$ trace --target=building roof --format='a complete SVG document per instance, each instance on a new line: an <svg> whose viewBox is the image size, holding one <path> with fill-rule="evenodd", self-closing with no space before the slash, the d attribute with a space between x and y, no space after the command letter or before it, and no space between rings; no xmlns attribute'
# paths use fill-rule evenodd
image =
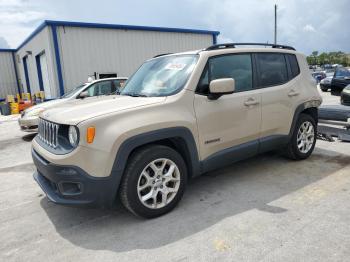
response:
<svg viewBox="0 0 350 262"><path fill-rule="evenodd" d="M38 26L16 49L0 49L0 52L13 52L18 50L26 44L39 33L47 26L64 26L75 27L96 28L109 29L132 30L148 31L167 32L187 33L200 34L204 34L211 35L214 37L218 36L220 33L219 31L215 31L195 29L172 28L166 27L139 26L135 25L106 24L98 23L77 22L67 21L60 21L46 20Z"/></svg>
<svg viewBox="0 0 350 262"><path fill-rule="evenodd" d="M16 49L2 48L0 48L0 52L12 52L16 51Z"/></svg>

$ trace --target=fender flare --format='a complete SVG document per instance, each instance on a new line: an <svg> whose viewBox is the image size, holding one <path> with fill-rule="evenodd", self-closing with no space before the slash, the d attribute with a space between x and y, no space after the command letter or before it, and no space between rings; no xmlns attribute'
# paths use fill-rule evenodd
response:
<svg viewBox="0 0 350 262"><path fill-rule="evenodd" d="M129 157L133 150L143 145L144 145L161 140L175 138L181 138L185 143L186 149L188 153L188 167L193 176L199 175L200 171L200 164L199 157L195 140L192 133L188 128L184 127L171 127L152 131L133 136L127 139L122 143L117 152L112 168L111 172L111 176L113 180L116 184L118 188L126 166Z"/></svg>
<svg viewBox="0 0 350 262"><path fill-rule="evenodd" d="M297 106L296 110L295 110L291 126L290 131L288 136L291 137L295 128L296 124L300 114L306 109L311 108L316 108L316 109L320 106L321 102L318 100L309 100L311 101L307 101Z"/></svg>

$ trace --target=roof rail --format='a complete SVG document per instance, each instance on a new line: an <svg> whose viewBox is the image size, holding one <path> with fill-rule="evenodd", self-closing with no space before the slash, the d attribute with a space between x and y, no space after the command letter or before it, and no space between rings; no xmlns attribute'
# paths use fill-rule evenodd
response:
<svg viewBox="0 0 350 262"><path fill-rule="evenodd" d="M173 54L171 53L166 53L162 54L159 54L154 56L153 58L155 58L163 56Z"/></svg>
<svg viewBox="0 0 350 262"><path fill-rule="evenodd" d="M277 44L259 43L226 43L222 44L218 44L210 46L204 50L206 51L215 50L229 48L234 48L237 46L244 46L248 45L253 46L268 46L274 48L282 49L295 50L295 48L290 46L283 45Z"/></svg>

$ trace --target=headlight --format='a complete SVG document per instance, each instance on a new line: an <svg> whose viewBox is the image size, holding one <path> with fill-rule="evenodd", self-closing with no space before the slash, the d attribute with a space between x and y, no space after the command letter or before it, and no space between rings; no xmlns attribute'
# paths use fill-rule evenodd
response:
<svg viewBox="0 0 350 262"><path fill-rule="evenodd" d="M72 147L76 147L78 144L79 140L79 136L77 127L73 126L69 126L68 135L69 141Z"/></svg>
<svg viewBox="0 0 350 262"><path fill-rule="evenodd" d="M25 111L25 115L30 117L37 116L46 109L43 108L37 108L27 111Z"/></svg>

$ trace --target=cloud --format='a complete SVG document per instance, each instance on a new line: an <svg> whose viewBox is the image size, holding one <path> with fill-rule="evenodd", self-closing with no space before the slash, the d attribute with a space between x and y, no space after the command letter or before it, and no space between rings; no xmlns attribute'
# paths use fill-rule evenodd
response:
<svg viewBox="0 0 350 262"><path fill-rule="evenodd" d="M308 24L303 27L303 31L308 32L316 32L315 28L313 26L309 24Z"/></svg>
<svg viewBox="0 0 350 262"><path fill-rule="evenodd" d="M350 0L325 1L315 0L229 0L179 0L175 1L153 0L144 1L138 0L123 1L119 0L100 0L98 5L92 0L62 0L58 1L36 0L0 0L0 32L9 42L10 46L15 47L45 19L127 24L191 28L219 30L221 34L218 40L222 42L273 42L274 34L274 3L278 4L278 43L295 46L299 50L307 54L314 50L323 51L335 51L339 50L350 52L350 30L348 26L350 22L350 17L348 13L350 6Z"/></svg>
<svg viewBox="0 0 350 262"><path fill-rule="evenodd" d="M3 25L23 24L26 24L45 19L47 16L47 14L43 12L35 11L31 11L27 10L29 11L11 12L1 12L0 10L0 21L1 19Z"/></svg>
<svg viewBox="0 0 350 262"><path fill-rule="evenodd" d="M6 48L4 49L9 48L11 47L9 45L5 38L0 36L0 48Z"/></svg>
<svg viewBox="0 0 350 262"><path fill-rule="evenodd" d="M49 12L43 10L37 2L32 2L28 0L0 0L0 28L1 36L6 38L9 44L12 48L16 48L42 21L46 19L50 16Z"/></svg>

